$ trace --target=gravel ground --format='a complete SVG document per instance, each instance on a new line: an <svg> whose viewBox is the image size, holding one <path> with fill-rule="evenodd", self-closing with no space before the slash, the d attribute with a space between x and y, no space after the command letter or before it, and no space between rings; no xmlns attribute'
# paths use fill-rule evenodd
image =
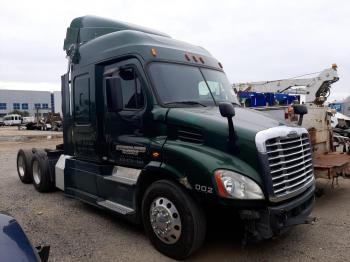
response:
<svg viewBox="0 0 350 262"><path fill-rule="evenodd" d="M32 185L25 185L20 182L17 176L16 165L16 155L19 148L45 147L50 148L61 142L60 138L53 138L48 140L35 138L25 141L0 141L0 210L5 211L13 215L21 224L34 245L47 244L51 246L50 261L172 261L158 252L151 246L142 229L108 213L64 196L60 191L44 194L37 193ZM227 225L228 231L222 226L218 231L214 226L210 227L210 233L203 248L188 260L193 261L338 261L350 261L350 180L339 179L339 187L332 189L327 181L320 181L319 186L325 187L325 195L318 199L312 216L317 217L317 222L312 225L299 225L288 233L276 239L256 244L251 244L242 249L238 238L234 236L235 224Z"/></svg>

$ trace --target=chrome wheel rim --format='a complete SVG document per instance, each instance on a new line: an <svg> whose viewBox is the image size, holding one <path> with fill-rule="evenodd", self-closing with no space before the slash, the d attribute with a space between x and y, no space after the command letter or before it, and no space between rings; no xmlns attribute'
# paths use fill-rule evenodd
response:
<svg viewBox="0 0 350 262"><path fill-rule="evenodd" d="M19 155L17 164L18 166L18 170L20 177L24 177L25 173L25 164L24 157L21 155Z"/></svg>
<svg viewBox="0 0 350 262"><path fill-rule="evenodd" d="M157 237L163 242L167 244L174 244L180 239L182 227L180 215L175 205L168 199L164 197L159 197L154 200L151 205L150 212L150 220L152 228Z"/></svg>
<svg viewBox="0 0 350 262"><path fill-rule="evenodd" d="M36 184L40 184L41 178L41 171L39 167L38 161L34 161L33 164L33 178Z"/></svg>

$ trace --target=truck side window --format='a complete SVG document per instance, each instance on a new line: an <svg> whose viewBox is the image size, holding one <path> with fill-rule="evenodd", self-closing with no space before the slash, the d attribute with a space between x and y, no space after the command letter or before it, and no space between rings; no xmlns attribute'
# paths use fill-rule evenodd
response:
<svg viewBox="0 0 350 262"><path fill-rule="evenodd" d="M75 123L79 125L83 125L90 124L90 84L88 75L82 75L84 76L79 76L74 79L73 93L74 95L74 115Z"/></svg>
<svg viewBox="0 0 350 262"><path fill-rule="evenodd" d="M122 80L122 91L123 95L124 107L127 111L128 109L135 110L140 109L144 107L144 97L140 81L138 77L135 77L135 79L129 80Z"/></svg>

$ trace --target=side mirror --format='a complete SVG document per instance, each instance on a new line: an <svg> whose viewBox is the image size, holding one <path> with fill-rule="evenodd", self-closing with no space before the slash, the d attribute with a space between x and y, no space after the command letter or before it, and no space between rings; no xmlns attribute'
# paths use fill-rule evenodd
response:
<svg viewBox="0 0 350 262"><path fill-rule="evenodd" d="M235 110L232 104L228 102L223 102L219 104L219 108L220 114L224 117L229 118L233 118L231 117L235 116Z"/></svg>
<svg viewBox="0 0 350 262"><path fill-rule="evenodd" d="M121 79L119 78L109 78L107 79L106 80L106 87L107 107L109 112L119 112L123 110L123 100L121 84Z"/></svg>
<svg viewBox="0 0 350 262"><path fill-rule="evenodd" d="M120 67L119 72L120 77L124 80L131 80L135 79L135 70L131 67Z"/></svg>
<svg viewBox="0 0 350 262"><path fill-rule="evenodd" d="M303 121L303 116L308 113L308 110L306 106L301 104L294 104L293 106L293 110L295 114L299 115L299 118L298 125L301 126Z"/></svg>

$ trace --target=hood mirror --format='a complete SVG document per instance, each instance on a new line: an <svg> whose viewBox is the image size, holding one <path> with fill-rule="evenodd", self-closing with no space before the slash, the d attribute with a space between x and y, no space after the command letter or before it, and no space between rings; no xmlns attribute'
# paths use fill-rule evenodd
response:
<svg viewBox="0 0 350 262"><path fill-rule="evenodd" d="M235 116L235 110L232 104L228 102L223 102L219 104L219 108L220 114L224 117L229 118L233 118L231 117Z"/></svg>
<svg viewBox="0 0 350 262"><path fill-rule="evenodd" d="M298 125L301 126L303 121L303 116L308 113L308 109L307 109L306 105L300 104L294 104L293 107L294 114L299 115L299 118Z"/></svg>
<svg viewBox="0 0 350 262"><path fill-rule="evenodd" d="M229 130L229 140L228 138L229 151L233 153L237 153L238 152L238 148L236 144L235 134L234 130L233 121L232 119L235 115L235 109L233 105L231 103L227 102L223 102L219 104L219 109L220 113L223 117L227 118Z"/></svg>

